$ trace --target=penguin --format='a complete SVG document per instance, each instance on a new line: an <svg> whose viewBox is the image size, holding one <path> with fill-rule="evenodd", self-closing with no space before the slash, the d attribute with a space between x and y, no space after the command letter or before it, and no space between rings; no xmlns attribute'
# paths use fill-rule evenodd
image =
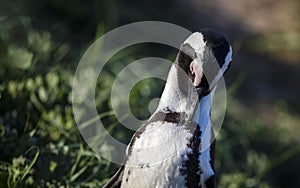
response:
<svg viewBox="0 0 300 188"><path fill-rule="evenodd" d="M217 83L229 68L232 60L232 48L230 44L224 36L218 32L205 28L191 34L181 45L175 60L170 69L165 87L162 94L157 108L153 114L144 125L139 128L133 136L127 148L125 158L123 164L117 172L104 186L104 188L135 188L172 187L176 188L187 187L191 187L212 188L216 187L216 182L214 164L215 138L210 117L213 97Z"/></svg>

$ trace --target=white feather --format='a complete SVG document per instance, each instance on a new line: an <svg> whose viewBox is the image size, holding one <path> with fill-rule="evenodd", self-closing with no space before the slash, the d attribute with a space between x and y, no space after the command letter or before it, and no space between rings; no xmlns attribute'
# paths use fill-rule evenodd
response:
<svg viewBox="0 0 300 188"><path fill-rule="evenodd" d="M210 116L211 109L213 98L214 93L215 91L215 87L208 95L204 97L200 100L199 109L199 118L198 123L200 127L201 133L201 153L199 156L199 162L202 169L204 169L202 174L201 175L201 182L204 183L210 176L214 175L214 171L213 170L210 163L211 159L210 154L210 147L212 139L212 126Z"/></svg>
<svg viewBox="0 0 300 188"><path fill-rule="evenodd" d="M166 109L168 109L174 112L183 112L191 114L191 112L192 114L194 109L187 109L187 102L186 97L179 89L178 83L177 72L178 71L175 64L174 63L171 67L167 80L165 87L163 92L158 106L156 112L159 111L163 111Z"/></svg>
<svg viewBox="0 0 300 188"><path fill-rule="evenodd" d="M146 127L140 139L136 139L132 149L132 153L127 162L124 172L122 187L163 187L185 187L185 177L181 174L179 169L185 158L180 156L187 156L188 152L187 145L191 136L190 132L184 129L184 126L179 126L173 123L154 122ZM140 168L142 163L144 168ZM129 169L131 173L127 173Z"/></svg>
<svg viewBox="0 0 300 188"><path fill-rule="evenodd" d="M184 42L184 44L188 44L194 49L195 49L196 54L200 56L201 60L202 60L206 43L205 44L203 36L200 32L196 32L194 33L187 38Z"/></svg>
<svg viewBox="0 0 300 188"><path fill-rule="evenodd" d="M201 140L201 153L199 156L199 166L203 169L203 173L201 175L201 182L204 183L210 176L214 175L214 172L210 164L211 157L210 156L210 147L212 139L212 127L210 115L211 108L215 89L213 89L210 94L209 94L201 99L199 103L196 111L194 115L193 120L195 122L200 126L201 134L200 138Z"/></svg>

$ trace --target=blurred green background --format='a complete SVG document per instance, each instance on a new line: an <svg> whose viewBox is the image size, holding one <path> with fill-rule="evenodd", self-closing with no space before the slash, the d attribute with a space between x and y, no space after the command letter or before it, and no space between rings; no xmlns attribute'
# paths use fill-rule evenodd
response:
<svg viewBox="0 0 300 188"><path fill-rule="evenodd" d="M156 0L143 2L136 0L87 1L29 0L0 0L0 187L101 187L115 172L118 166L97 156L85 143L79 133L73 117L71 98L72 81L79 60L90 44L106 32L125 24L140 21L152 20L170 22L181 26L193 31L203 27L209 27L224 33L231 42L234 49L234 61L225 78L228 88L228 98L226 118L217 139L216 168L219 187L274 187L279 188L284 187L293 188L300 187L299 173L300 169L300 91L299 87L300 75L300 23L300 3L296 0L226 1L168 0L162 1ZM121 51L112 59L101 74L105 80L97 84L96 94L97 108L102 120L114 136L123 142L128 143L133 133L122 127L113 114L109 100L111 85L121 68L135 60L144 57L155 56L173 60L178 50L157 44L140 44ZM138 118L145 119L151 114L145 107L155 97L160 97L164 82L153 79L146 79L137 84L132 91L130 103L133 112ZM109 151L114 153L114 147Z"/></svg>

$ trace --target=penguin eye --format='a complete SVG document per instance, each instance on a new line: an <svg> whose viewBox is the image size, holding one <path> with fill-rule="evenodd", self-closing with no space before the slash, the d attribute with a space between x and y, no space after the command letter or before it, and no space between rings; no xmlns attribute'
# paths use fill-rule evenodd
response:
<svg viewBox="0 0 300 188"><path fill-rule="evenodd" d="M196 75L195 71L194 70L193 65L194 64L190 63L190 74L192 82L194 82Z"/></svg>

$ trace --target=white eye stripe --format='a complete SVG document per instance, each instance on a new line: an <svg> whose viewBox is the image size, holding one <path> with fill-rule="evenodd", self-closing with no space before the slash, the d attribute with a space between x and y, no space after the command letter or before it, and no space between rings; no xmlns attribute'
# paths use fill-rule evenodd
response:
<svg viewBox="0 0 300 188"><path fill-rule="evenodd" d="M232 48L233 47L229 46L229 52L228 52L226 57L225 60L225 61L222 67L221 67L213 81L211 82L210 86L210 90L212 89L223 75L227 69L232 59Z"/></svg>
<svg viewBox="0 0 300 188"><path fill-rule="evenodd" d="M188 44L195 50L197 57L201 58L202 60L203 53L205 48L206 42L204 42L204 39L202 34L198 32L196 32L194 33L187 38L184 42L184 44ZM198 56L200 55L201 57Z"/></svg>
<svg viewBox="0 0 300 188"><path fill-rule="evenodd" d="M229 50L229 51L225 59L225 62L222 68L222 70L224 66L225 71L227 69L229 64L232 60L232 48L230 45Z"/></svg>

